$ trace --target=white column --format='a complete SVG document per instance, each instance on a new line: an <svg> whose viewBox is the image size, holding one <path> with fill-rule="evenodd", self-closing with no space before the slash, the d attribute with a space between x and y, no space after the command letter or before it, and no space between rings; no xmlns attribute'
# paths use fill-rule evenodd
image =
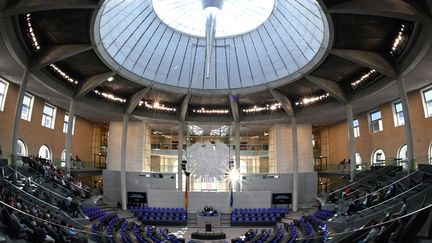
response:
<svg viewBox="0 0 432 243"><path fill-rule="evenodd" d="M21 82L21 84L16 103L15 111L15 115L12 130L12 150L11 159L12 164L16 166L17 158L18 144L18 139L20 123L22 110L23 100L27 87L29 79L30 70L27 67L24 71Z"/></svg>
<svg viewBox="0 0 432 243"><path fill-rule="evenodd" d="M66 159L65 157L67 175L70 175L71 164L72 148L72 138L73 124L75 113L75 98L70 101L69 109L69 113L67 130L66 139L65 149L65 153Z"/></svg>
<svg viewBox="0 0 432 243"><path fill-rule="evenodd" d="M399 77L397 81L399 92L400 97L403 110L404 118L405 126L404 124L405 130L405 136L407 147L408 168L408 172L410 172L415 169L414 168L414 163L413 163L415 158L413 140L412 127L410 117L411 117L410 112L409 102L403 77Z"/></svg>
<svg viewBox="0 0 432 243"><path fill-rule="evenodd" d="M297 212L298 208L298 147L297 126L297 122L295 117L291 117L292 138L292 151L293 171L293 182L292 197L293 211Z"/></svg>
<svg viewBox="0 0 432 243"><path fill-rule="evenodd" d="M129 116L126 114L124 114L123 119L123 124L122 131L120 159L121 165L120 181L121 183L121 192L122 208L123 210L127 210L127 201L126 170L126 157L127 139L127 135Z"/></svg>
<svg viewBox="0 0 432 243"><path fill-rule="evenodd" d="M181 166L183 158L183 128L184 124L183 122L179 122L178 129L178 179L177 177L178 183L178 191L182 191L182 170Z"/></svg>
<svg viewBox="0 0 432 243"><path fill-rule="evenodd" d="M235 159L236 157L235 164L235 170L239 172L240 170L240 122L236 121L238 122L235 122L235 134L236 138L235 149ZM240 181L242 180L238 180L238 181L236 184L236 191L240 191Z"/></svg>
<svg viewBox="0 0 432 243"><path fill-rule="evenodd" d="M352 104L347 104L346 107L347 122L348 132L349 152L350 166L350 181L354 181L356 165L356 160L355 156L356 150L354 133L353 118Z"/></svg>

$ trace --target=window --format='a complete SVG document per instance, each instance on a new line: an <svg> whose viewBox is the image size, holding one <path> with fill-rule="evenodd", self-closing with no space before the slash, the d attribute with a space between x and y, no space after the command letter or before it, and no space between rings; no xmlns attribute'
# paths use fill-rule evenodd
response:
<svg viewBox="0 0 432 243"><path fill-rule="evenodd" d="M371 112L369 117L370 121L370 128L373 133L375 133L383 130L383 126L381 116L381 112L379 111L374 111L376 112Z"/></svg>
<svg viewBox="0 0 432 243"><path fill-rule="evenodd" d="M66 161L65 163L66 159L66 150L63 150L61 154L61 161L60 166L62 167L66 167Z"/></svg>
<svg viewBox="0 0 432 243"><path fill-rule="evenodd" d="M61 154L61 161L63 161L61 162L66 161L66 150L63 150Z"/></svg>
<svg viewBox="0 0 432 243"><path fill-rule="evenodd" d="M406 160L407 160L408 156L407 158L407 145L405 144L401 146L398 151L397 158L397 159Z"/></svg>
<svg viewBox="0 0 432 243"><path fill-rule="evenodd" d="M356 166L357 165L361 165L362 164L362 160L360 154L359 153L355 153Z"/></svg>
<svg viewBox="0 0 432 243"><path fill-rule="evenodd" d="M39 150L39 153L38 154L40 158L45 158L43 159L51 160L52 156L51 150L50 150L48 146L44 145L42 145Z"/></svg>
<svg viewBox="0 0 432 243"><path fill-rule="evenodd" d="M32 120L31 119L32 110L34 97L28 94L25 94L23 100L22 110L21 115L21 119L28 121Z"/></svg>
<svg viewBox="0 0 432 243"><path fill-rule="evenodd" d="M41 125L48 128L54 129L55 119L56 109L54 106L47 104L45 104L43 110L42 123Z"/></svg>
<svg viewBox="0 0 432 243"><path fill-rule="evenodd" d="M67 133L68 123L69 119L69 115L67 112L64 117L63 130L64 133ZM72 131L72 136L74 133L75 118L75 116L73 120Z"/></svg>
<svg viewBox="0 0 432 243"><path fill-rule="evenodd" d="M432 164L432 141L429 147L429 164Z"/></svg>
<svg viewBox="0 0 432 243"><path fill-rule="evenodd" d="M0 111L3 111L6 98L6 96L8 88L8 83L4 81L0 80Z"/></svg>
<svg viewBox="0 0 432 243"><path fill-rule="evenodd" d="M377 149L372 155L371 161L373 162L371 163L381 163L385 162L385 155L383 150L381 149Z"/></svg>
<svg viewBox="0 0 432 243"><path fill-rule="evenodd" d="M353 121L354 133L354 137L359 137L360 135L359 125L359 121L358 119L354 119Z"/></svg>
<svg viewBox="0 0 432 243"><path fill-rule="evenodd" d="M425 113L426 117L432 117L432 88L429 88L429 89L422 92L424 103Z"/></svg>
<svg viewBox="0 0 432 243"><path fill-rule="evenodd" d="M394 119L395 127L404 125L405 124L402 104L400 101L398 102L393 103Z"/></svg>
<svg viewBox="0 0 432 243"><path fill-rule="evenodd" d="M18 145L17 150L17 155L20 156L26 156L28 155L27 150L27 148L23 140L19 140L17 141Z"/></svg>

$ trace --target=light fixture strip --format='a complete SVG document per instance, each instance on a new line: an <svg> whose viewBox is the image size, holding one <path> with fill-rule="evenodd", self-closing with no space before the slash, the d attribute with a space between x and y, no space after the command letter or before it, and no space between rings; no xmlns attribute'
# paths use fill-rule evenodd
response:
<svg viewBox="0 0 432 243"><path fill-rule="evenodd" d="M406 42L408 38L406 38L405 29L406 31L406 27L403 23L401 26L400 32L399 30L397 37L394 39L392 47L390 52L393 56L394 55L399 52L401 47L404 42Z"/></svg>
<svg viewBox="0 0 432 243"><path fill-rule="evenodd" d="M41 48L39 44L39 42L37 38L34 30L32 26L31 19L31 14L29 13L26 14L26 19L28 31L30 35L33 48L37 51L39 51Z"/></svg>
<svg viewBox="0 0 432 243"><path fill-rule="evenodd" d="M167 107L163 104L160 104L160 103L156 101L152 104L151 104L146 101L140 101L139 105L137 106L141 107L143 106L149 109L165 111L170 112L175 112L177 108Z"/></svg>
<svg viewBox="0 0 432 243"><path fill-rule="evenodd" d="M325 94L319 96L307 97L303 98L295 103L296 106L304 106L311 105L315 103L323 100L328 98L330 95L329 93L325 93Z"/></svg>
<svg viewBox="0 0 432 243"><path fill-rule="evenodd" d="M229 110L225 109L207 109L203 107L204 108L191 110L195 113L202 114L228 114L229 112Z"/></svg>
<svg viewBox="0 0 432 243"><path fill-rule="evenodd" d="M71 83L76 85L77 83L78 85L78 81L72 78L57 66L54 64L50 64L50 68L56 73L62 77L64 79Z"/></svg>
<svg viewBox="0 0 432 243"><path fill-rule="evenodd" d="M126 103L127 100L123 98L115 96L115 95L109 93L103 92L100 91L95 89L95 90L92 91L97 95L112 101L122 103Z"/></svg>
<svg viewBox="0 0 432 243"><path fill-rule="evenodd" d="M273 111L277 110L281 108L281 103L275 103L273 104L267 104L264 106L258 107L260 106L255 106L250 108L244 109L243 108L243 112L247 113L251 113L267 111Z"/></svg>
<svg viewBox="0 0 432 243"><path fill-rule="evenodd" d="M375 69L373 69L371 70L355 81L351 83L351 86L354 88L358 87L362 84L369 80L371 77L372 76L377 72Z"/></svg>

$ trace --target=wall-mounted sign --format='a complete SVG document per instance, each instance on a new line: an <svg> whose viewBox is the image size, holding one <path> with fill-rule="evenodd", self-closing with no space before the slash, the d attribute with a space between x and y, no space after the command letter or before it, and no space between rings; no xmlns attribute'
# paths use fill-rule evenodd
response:
<svg viewBox="0 0 432 243"><path fill-rule="evenodd" d="M272 196L272 204L291 204L292 202L292 194L290 193L273 193Z"/></svg>

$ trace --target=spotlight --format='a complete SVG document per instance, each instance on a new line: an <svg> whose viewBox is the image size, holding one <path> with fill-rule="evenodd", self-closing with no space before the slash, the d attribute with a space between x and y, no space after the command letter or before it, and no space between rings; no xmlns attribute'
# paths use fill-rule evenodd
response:
<svg viewBox="0 0 432 243"><path fill-rule="evenodd" d="M229 177L231 182L232 182L233 187L234 185L239 179L239 175L240 175L239 171L238 171L234 169L232 169L229 173Z"/></svg>

